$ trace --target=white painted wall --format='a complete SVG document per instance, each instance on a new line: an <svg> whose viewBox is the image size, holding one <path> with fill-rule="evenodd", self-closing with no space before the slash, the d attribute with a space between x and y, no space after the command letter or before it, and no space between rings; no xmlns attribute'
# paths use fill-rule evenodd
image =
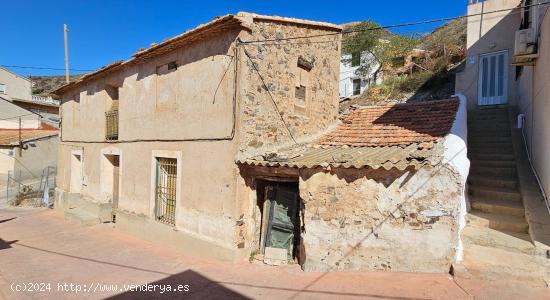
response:
<svg viewBox="0 0 550 300"><path fill-rule="evenodd" d="M378 64L373 65L368 75L364 76L357 74L358 66L352 67L351 62L347 61L351 59L351 54L345 54L341 56L340 70L339 93L339 97L349 97L353 95L353 79L361 79L361 88L360 93L362 93L368 89L370 85L374 83L378 84L381 83L381 76L377 77L376 82L373 82L375 73L379 66ZM364 51L361 56L361 64L370 64L374 61L374 57L371 53Z"/></svg>
<svg viewBox="0 0 550 300"><path fill-rule="evenodd" d="M461 230L465 227L466 219L465 220L468 207L467 192L467 179L470 167L470 162L467 156L467 98L461 94L454 95L459 98L460 102L459 108L457 112L456 117L450 132L445 138L444 143L445 152L444 152L443 163L448 165L455 170L459 174L462 187L461 194L459 197L460 203L458 219L458 242L455 261L461 261L463 258L463 248L461 238Z"/></svg>

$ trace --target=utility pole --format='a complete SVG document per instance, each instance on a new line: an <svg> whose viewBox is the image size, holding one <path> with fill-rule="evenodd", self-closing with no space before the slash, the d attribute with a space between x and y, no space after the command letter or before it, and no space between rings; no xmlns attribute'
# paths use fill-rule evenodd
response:
<svg viewBox="0 0 550 300"><path fill-rule="evenodd" d="M64 40L65 58L65 71L66 83L69 83L69 70L68 51L68 28L66 24L64 24Z"/></svg>

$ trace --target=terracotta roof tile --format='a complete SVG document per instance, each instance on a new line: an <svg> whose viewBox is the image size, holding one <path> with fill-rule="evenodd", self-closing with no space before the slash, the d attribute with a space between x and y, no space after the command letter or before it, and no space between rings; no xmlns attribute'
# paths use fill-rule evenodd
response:
<svg viewBox="0 0 550 300"><path fill-rule="evenodd" d="M387 105L362 108L355 110L343 119L341 124L338 128L322 137L319 141L319 145L328 146L376 147L381 146L407 146L417 142L421 147L429 147L450 132L460 102L456 99L434 101Z"/></svg>
<svg viewBox="0 0 550 300"><path fill-rule="evenodd" d="M41 129L27 129L21 130L21 141L29 141L34 140L45 137L54 136L58 134L58 130L55 128L46 124L43 124ZM5 146L11 146L18 145L19 141L19 130L15 129L0 129L0 145Z"/></svg>

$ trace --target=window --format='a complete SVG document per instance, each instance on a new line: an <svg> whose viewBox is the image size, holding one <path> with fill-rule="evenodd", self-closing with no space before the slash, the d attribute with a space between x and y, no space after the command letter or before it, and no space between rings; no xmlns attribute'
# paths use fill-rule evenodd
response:
<svg viewBox="0 0 550 300"><path fill-rule="evenodd" d="M295 89L294 102L294 112L297 114L306 114L307 98L307 87L309 86L310 76L310 72L314 65L314 59L308 61L301 56L300 56L298 60L297 67L297 72Z"/></svg>
<svg viewBox="0 0 550 300"><path fill-rule="evenodd" d="M6 85L1 83L0 84L0 94L6 94Z"/></svg>
<svg viewBox="0 0 550 300"><path fill-rule="evenodd" d="M106 85L105 89L110 99L110 109L105 112L106 122L105 133L106 131L106 140L118 140L118 123L119 119L118 117L119 97L119 88L111 85Z"/></svg>
<svg viewBox="0 0 550 300"><path fill-rule="evenodd" d="M353 79L353 95L359 95L361 92L361 79Z"/></svg>
<svg viewBox="0 0 550 300"><path fill-rule="evenodd" d="M174 226L175 224L176 200L177 169L177 158L172 158L156 157L156 171L155 194L155 217L157 221Z"/></svg>
<svg viewBox="0 0 550 300"><path fill-rule="evenodd" d="M531 12L532 10L530 6L532 5L532 0L526 0L524 1L523 16L522 22L520 28L521 29L526 29L531 28L532 17Z"/></svg>
<svg viewBox="0 0 550 300"><path fill-rule="evenodd" d="M168 71L169 70L176 70L177 68L177 63L174 61L167 64Z"/></svg>
<svg viewBox="0 0 550 300"><path fill-rule="evenodd" d="M360 66L361 62L361 57L360 53L352 53L351 63L352 67Z"/></svg>
<svg viewBox="0 0 550 300"><path fill-rule="evenodd" d="M297 101L297 102L301 102L302 105L305 105L306 91L306 87L301 85L302 86L297 86L295 90L295 97Z"/></svg>

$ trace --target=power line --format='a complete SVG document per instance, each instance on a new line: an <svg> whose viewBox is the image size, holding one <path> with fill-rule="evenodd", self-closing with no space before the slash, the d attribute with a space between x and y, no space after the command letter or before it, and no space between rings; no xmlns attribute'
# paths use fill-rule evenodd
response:
<svg viewBox="0 0 550 300"><path fill-rule="evenodd" d="M341 32L320 34L313 35L307 36L301 36L282 38L266 39L262 40L242 41L239 43L246 44L262 43L271 42L275 42L274 45L281 41L290 40L305 39L319 37L332 36L356 33L396 28L415 26L426 24L438 23L466 18L491 14L502 12L511 11L523 8L527 8L546 5L550 3L549 1L523 6L513 7L515 8L502 9L491 11L467 15L426 20L414 22L395 24L383 26L379 26L375 27L358 30L346 30Z"/></svg>
<svg viewBox="0 0 550 300"><path fill-rule="evenodd" d="M44 70L52 70L65 71L65 69L63 68L58 68L30 66L10 65L0 65L0 67L9 68L31 69ZM72 71L76 71L87 72L94 71L96 70L88 69L68 69Z"/></svg>

